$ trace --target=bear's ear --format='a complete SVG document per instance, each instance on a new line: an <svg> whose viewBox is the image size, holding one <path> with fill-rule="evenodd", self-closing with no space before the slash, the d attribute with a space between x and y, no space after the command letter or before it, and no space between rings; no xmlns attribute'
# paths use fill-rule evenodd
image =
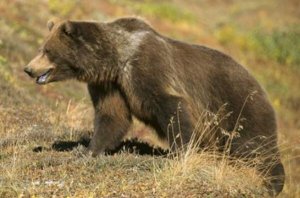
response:
<svg viewBox="0 0 300 198"><path fill-rule="evenodd" d="M47 27L50 32L54 26L54 21L50 20L47 22Z"/></svg>
<svg viewBox="0 0 300 198"><path fill-rule="evenodd" d="M56 24L60 23L61 20L58 18L54 17L50 19L47 23L47 27L49 31L51 31L55 25Z"/></svg>
<svg viewBox="0 0 300 198"><path fill-rule="evenodd" d="M78 29L76 28L76 24L75 24L72 22L69 21L65 22L62 26L62 30L66 35L74 37L78 35Z"/></svg>

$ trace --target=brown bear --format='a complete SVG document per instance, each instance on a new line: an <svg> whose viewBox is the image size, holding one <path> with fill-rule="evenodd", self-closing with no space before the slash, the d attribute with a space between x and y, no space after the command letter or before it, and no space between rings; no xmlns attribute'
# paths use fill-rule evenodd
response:
<svg viewBox="0 0 300 198"><path fill-rule="evenodd" d="M270 177L269 186L270 192L275 195L282 191L284 183L284 171L277 146L277 137L275 113L263 89L247 70L230 57L218 51L199 45L189 44L163 36L142 20L134 18L122 18L111 22L103 23L80 21L49 21L48 26L50 33L40 49L39 54L25 67L25 72L35 79L38 84L42 84L69 79L77 79L87 83L95 111L94 126L94 134L89 146L94 156L108 149L112 149L118 146L135 119L154 129L158 136L162 139L168 140L171 148L184 148L190 141L205 111L218 115L222 107L224 119L217 120L218 129L225 129L210 134L205 134L201 145L206 145L213 141L217 142L221 151L226 145L229 137L224 130L230 134L237 133L240 135L230 140L230 156L248 158L256 157L261 160L260 171Z"/></svg>

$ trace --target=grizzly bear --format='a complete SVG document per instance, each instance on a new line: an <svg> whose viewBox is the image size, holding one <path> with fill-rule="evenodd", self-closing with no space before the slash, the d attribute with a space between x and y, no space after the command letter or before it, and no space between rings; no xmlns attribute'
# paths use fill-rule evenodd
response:
<svg viewBox="0 0 300 198"><path fill-rule="evenodd" d="M38 84L43 84L70 79L76 79L87 83L88 88L95 111L94 126L94 134L88 147L92 152L94 156L103 152L107 149L112 149L118 146L126 134L134 119L138 120L153 129L161 139L169 141L170 148L174 151L178 148L185 148L197 130L197 126L208 123L201 123L204 112L221 115L222 119L213 122L219 130L202 135L203 139L199 145L208 145L212 142L216 142L219 149L224 150L232 134L239 134L230 139L229 153L232 157L253 158L260 159L259 171L270 178L267 183L271 194L277 195L282 190L284 183L284 170L278 150L275 114L265 92L258 83L245 68L228 56L218 51L204 46L189 44L163 36L142 20L134 18L122 18L111 22L63 21L49 21L48 26L50 33L40 49L38 55L25 67L25 72L35 79Z"/></svg>

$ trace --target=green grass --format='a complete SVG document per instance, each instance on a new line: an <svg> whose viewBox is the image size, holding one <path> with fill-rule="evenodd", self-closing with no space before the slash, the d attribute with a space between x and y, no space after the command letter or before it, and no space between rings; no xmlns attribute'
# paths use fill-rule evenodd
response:
<svg viewBox="0 0 300 198"><path fill-rule="evenodd" d="M215 30L215 35L218 40L222 44L226 46L236 46L240 49L246 52L251 52L255 53L257 57L265 58L268 60L274 60L280 64L290 66L294 68L300 69L300 28L296 25L287 27L283 29L275 29L270 32L266 32L260 27L256 28L250 32L246 31L241 31L239 26L232 24L227 24L220 27Z"/></svg>
<svg viewBox="0 0 300 198"><path fill-rule="evenodd" d="M182 7L180 7L174 3L169 1L164 0L162 1L153 0L137 1L133 1L127 0L120 2L121 1L110 0L115 4L121 4L119 3L126 5L129 9L133 9L138 14L147 16L152 17L157 19L161 19L168 20L174 23L175 22L182 22L182 21L191 23L195 23L197 18L196 18L194 14L188 10Z"/></svg>
<svg viewBox="0 0 300 198"><path fill-rule="evenodd" d="M69 15L72 11L78 2L78 0L49 0L48 3L49 9L53 14L63 16L65 17Z"/></svg>
<svg viewBox="0 0 300 198"><path fill-rule="evenodd" d="M253 34L254 37L259 46L258 54L264 54L267 58L272 59L276 61L281 64L292 66L300 70L300 55L299 57L300 49L300 29L298 25L293 27L288 27L284 30L274 30L270 33L257 32Z"/></svg>

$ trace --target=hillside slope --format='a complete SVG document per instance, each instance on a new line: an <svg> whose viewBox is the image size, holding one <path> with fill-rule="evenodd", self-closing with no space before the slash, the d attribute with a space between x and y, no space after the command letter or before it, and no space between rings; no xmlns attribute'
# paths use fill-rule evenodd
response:
<svg viewBox="0 0 300 198"><path fill-rule="evenodd" d="M298 1L288 0L284 6L278 1L252 1L248 4L241 1L213 1L201 2L193 0L187 1L176 0L172 1L120 1L109 0L101 1L59 1L55 0L45 1L11 1L5 0L0 2L0 156L0 197L32 196L111 197L143 197L147 196L172 197L262 197L266 195L260 180L253 169L239 165L240 161L229 165L227 160L215 154L207 153L193 154L173 160L164 158L126 154L93 158L83 155L83 148L68 152L45 151L40 153L33 153L32 149L38 146L50 147L55 140L76 140L92 131L92 110L85 85L74 81L38 86L23 73L23 66L34 56L43 37L47 33L46 22L53 16L71 19L106 20L120 16L137 15L144 17L158 30L164 34L184 41L204 44L225 51L247 66L264 86L269 94L272 102L278 113L281 149L288 176L286 186L281 197L296 197L300 195L299 187L300 123L298 117L300 110L299 78L300 72L298 55L300 32L298 27L300 15L297 9Z"/></svg>

